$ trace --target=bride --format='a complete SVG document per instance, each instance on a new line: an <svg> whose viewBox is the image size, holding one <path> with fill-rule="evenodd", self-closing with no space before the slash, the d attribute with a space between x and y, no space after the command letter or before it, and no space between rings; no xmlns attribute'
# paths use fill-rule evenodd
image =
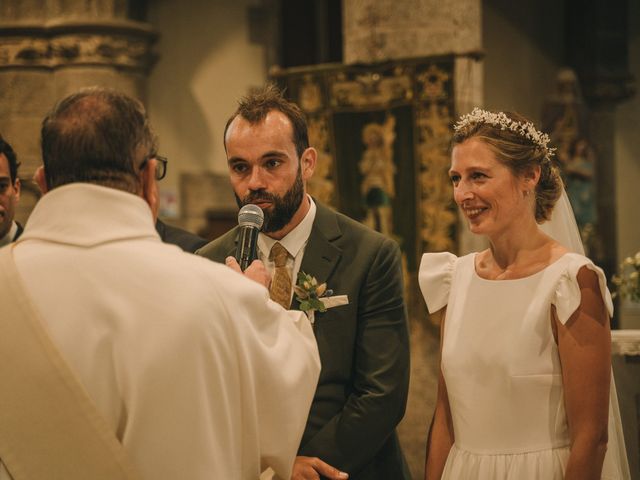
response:
<svg viewBox="0 0 640 480"><path fill-rule="evenodd" d="M516 479L520 480L605 479L628 480L629 472L619 425L619 414L611 374L609 323L613 308L603 272L581 253L579 238L557 167L552 163L548 137L520 115L476 110L462 117L455 127L450 173L455 198L473 233L486 236L491 246L487 250L458 258L450 253L425 253L418 278L429 312L441 315L441 366L436 407L429 434L425 479ZM550 237L538 226L552 217L556 228Z"/></svg>

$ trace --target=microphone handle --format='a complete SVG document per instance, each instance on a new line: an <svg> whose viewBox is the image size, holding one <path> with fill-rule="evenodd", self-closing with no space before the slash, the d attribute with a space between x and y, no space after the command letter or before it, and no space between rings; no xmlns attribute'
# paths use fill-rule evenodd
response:
<svg viewBox="0 0 640 480"><path fill-rule="evenodd" d="M241 270L244 271L257 257L257 242L259 231L258 227L246 226L242 226L239 230L238 238L235 257L240 266Z"/></svg>

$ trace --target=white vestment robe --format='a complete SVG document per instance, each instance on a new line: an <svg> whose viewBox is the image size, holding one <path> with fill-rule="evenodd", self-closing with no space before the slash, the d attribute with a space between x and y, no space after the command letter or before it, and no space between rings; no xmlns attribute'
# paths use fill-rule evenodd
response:
<svg viewBox="0 0 640 480"><path fill-rule="evenodd" d="M320 367L316 343L308 319L300 312L286 311L269 299L267 289L220 264L181 251L178 247L162 243L155 230L151 211L143 198L117 190L88 184L72 184L53 189L38 202L13 252L20 278L54 343L109 424L145 480L174 479L256 479L264 468L271 467L281 478L289 478L318 378ZM11 478L0 461L0 480Z"/></svg>

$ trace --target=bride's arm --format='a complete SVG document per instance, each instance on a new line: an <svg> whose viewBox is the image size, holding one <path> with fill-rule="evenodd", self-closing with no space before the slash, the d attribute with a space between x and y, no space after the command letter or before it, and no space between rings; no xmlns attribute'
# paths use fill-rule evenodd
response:
<svg viewBox="0 0 640 480"><path fill-rule="evenodd" d="M425 471L425 480L440 480L446 460L454 440L454 436L447 392L445 381L440 367L436 405L434 414L429 431L427 443L427 449ZM440 327L441 331L440 350L440 361L442 356L442 342L446 307L434 315L440 315Z"/></svg>
<svg viewBox="0 0 640 480"><path fill-rule="evenodd" d="M579 307L564 325L555 318L565 397L565 403L571 440L571 451L564 480L600 480L607 443L608 406L611 364L609 319L599 286L597 275L586 267L582 267L578 273L577 278L581 293L581 302Z"/></svg>

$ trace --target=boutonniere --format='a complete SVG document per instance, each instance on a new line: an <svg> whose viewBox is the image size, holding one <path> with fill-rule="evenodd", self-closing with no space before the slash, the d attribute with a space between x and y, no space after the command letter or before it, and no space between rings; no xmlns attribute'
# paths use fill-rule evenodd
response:
<svg viewBox="0 0 640 480"><path fill-rule="evenodd" d="M326 295L331 295L332 291L327 289L326 282L319 285L316 278L300 270L297 279L297 283L294 287L295 295L300 304L300 309L306 313L312 324L314 323L314 311L325 312L327 308L321 299Z"/></svg>

